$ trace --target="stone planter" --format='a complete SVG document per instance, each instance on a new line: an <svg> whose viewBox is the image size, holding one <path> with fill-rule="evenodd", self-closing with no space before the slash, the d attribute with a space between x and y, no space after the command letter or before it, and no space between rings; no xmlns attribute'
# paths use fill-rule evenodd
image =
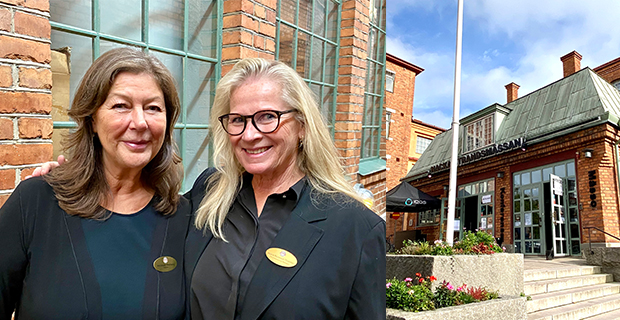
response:
<svg viewBox="0 0 620 320"><path fill-rule="evenodd" d="M585 258L588 265L592 265L601 266L601 271L604 273L612 274L616 282L620 281L620 247L592 247L592 253L588 247L582 250L582 253Z"/></svg>
<svg viewBox="0 0 620 320"><path fill-rule="evenodd" d="M460 320L478 320L482 319L489 320L523 320L527 319L526 312L526 298L518 296L507 296L497 299L451 307L436 309L438 310L419 312L408 312L392 309L387 309L387 320L435 320L439 319Z"/></svg>
<svg viewBox="0 0 620 320"><path fill-rule="evenodd" d="M498 291L501 296L518 296L524 291L523 280L524 269L523 264L523 254L517 254L499 253L490 255L465 255L443 256L415 255L387 255L386 279L396 278L402 280L407 277L414 277L415 273L419 273L424 277L433 275L439 280L433 283L433 289L444 280L451 283L456 287L465 284L470 287L485 287L491 291Z"/></svg>

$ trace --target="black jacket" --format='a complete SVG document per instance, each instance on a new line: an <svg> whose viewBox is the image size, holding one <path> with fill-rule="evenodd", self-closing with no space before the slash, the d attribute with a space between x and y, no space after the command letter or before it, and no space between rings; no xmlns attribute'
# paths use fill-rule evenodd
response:
<svg viewBox="0 0 620 320"><path fill-rule="evenodd" d="M312 188L306 187L291 215L270 246L287 250L298 259L297 265L291 268L283 268L264 258L260 263L249 285L244 304L237 312L242 320L253 319L385 319L385 222L373 212L357 202L340 195L342 202L328 196L315 203L311 198ZM200 256L212 238L211 233L194 229L188 235L186 247L186 263L187 287L191 286L194 268ZM193 188L187 195L195 211L204 195L205 181L214 170L208 168L196 181Z"/></svg>
<svg viewBox="0 0 620 320"><path fill-rule="evenodd" d="M0 319L9 319L16 307L18 319L102 319L100 291L81 226L81 218L68 215L59 207L52 188L43 179L39 177L22 181L0 210L0 315ZM188 230L190 219L189 202L182 198L176 213L159 221L154 233L150 257L151 261L162 255L175 257L179 266L168 273L161 273L152 268L147 271L143 307L143 319L165 319L173 309L185 300L185 288L183 278L183 259L184 241Z"/></svg>

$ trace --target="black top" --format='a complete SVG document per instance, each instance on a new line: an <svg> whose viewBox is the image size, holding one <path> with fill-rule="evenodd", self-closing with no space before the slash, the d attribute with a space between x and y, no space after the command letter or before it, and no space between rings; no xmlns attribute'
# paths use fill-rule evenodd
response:
<svg viewBox="0 0 620 320"><path fill-rule="evenodd" d="M127 215L114 213L105 221L82 219L82 225L88 249L101 292L102 308L103 319L138 319L142 317L142 304L145 288L146 272L152 264L149 258L154 230L159 220L166 218L162 215L157 213L150 203L137 213Z"/></svg>
<svg viewBox="0 0 620 320"><path fill-rule="evenodd" d="M107 295L96 272L97 258L88 246L82 218L68 215L59 206L52 188L40 176L21 182L0 210L0 242L2 246L0 257L0 320L11 319L11 315L16 309L16 319L102 319L104 315L104 301ZM183 274L185 239L190 224L190 209L188 201L181 198L175 214L163 217L159 215L150 239L146 271L125 269L121 271L128 276L144 272L143 297L138 306L141 319L177 319L184 316L186 298ZM159 272L151 265L159 256L171 256L177 260L179 266L168 272ZM113 247L112 239L106 239L106 243Z"/></svg>
<svg viewBox="0 0 620 320"><path fill-rule="evenodd" d="M191 284L191 301L192 319L235 319L238 309L242 306L247 288L261 260L265 258L265 252L292 212L305 185L305 178L299 181L288 190L280 194L273 194L268 197L262 212L258 217L252 182L252 175L246 174L244 178L243 185L223 225L224 236L228 242L224 242L220 239L214 239L206 249L197 263L195 271L196 276Z"/></svg>
<svg viewBox="0 0 620 320"><path fill-rule="evenodd" d="M247 288L242 304L238 303L235 318L241 320L272 319L313 319L386 319L385 299L385 222L376 214L359 202L339 193L325 194L313 188L308 182L301 192L294 209L269 246L285 250L296 258L297 262L288 266L274 262L270 259L261 259ZM189 283L204 282L199 279L204 273L194 275L195 268L201 256L215 239L209 231L192 228L188 234L185 253L185 273ZM197 179L191 191L186 194L194 209L198 208L205 193L205 182L216 171L212 168L204 171ZM216 290L215 285L210 285L211 289Z"/></svg>

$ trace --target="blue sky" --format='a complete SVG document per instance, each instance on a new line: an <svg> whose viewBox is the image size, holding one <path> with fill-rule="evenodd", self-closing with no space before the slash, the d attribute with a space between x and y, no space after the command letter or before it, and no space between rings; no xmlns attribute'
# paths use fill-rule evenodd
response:
<svg viewBox="0 0 620 320"><path fill-rule="evenodd" d="M506 84L514 82L520 85L519 97L562 78L562 65L560 57L574 50L583 56L580 66L593 68L620 56L620 0L526 0L514 1L492 0L464 0L462 75L460 118L495 103L506 104ZM413 112L415 118L446 129L450 128L452 119L457 5L457 0L387 0L387 52L425 69L416 79Z"/></svg>

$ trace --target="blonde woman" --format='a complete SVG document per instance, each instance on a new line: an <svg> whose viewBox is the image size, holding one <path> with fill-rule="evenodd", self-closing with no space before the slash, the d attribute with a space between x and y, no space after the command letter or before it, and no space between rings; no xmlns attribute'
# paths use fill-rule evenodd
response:
<svg viewBox="0 0 620 320"><path fill-rule="evenodd" d="M214 151L217 169L206 170L196 181L192 190L187 195L195 211L195 230L188 235L186 261L192 319L385 319L385 222L362 204L343 175L338 155L311 91L296 71L280 62L260 59L243 59L218 84L211 117Z"/></svg>

